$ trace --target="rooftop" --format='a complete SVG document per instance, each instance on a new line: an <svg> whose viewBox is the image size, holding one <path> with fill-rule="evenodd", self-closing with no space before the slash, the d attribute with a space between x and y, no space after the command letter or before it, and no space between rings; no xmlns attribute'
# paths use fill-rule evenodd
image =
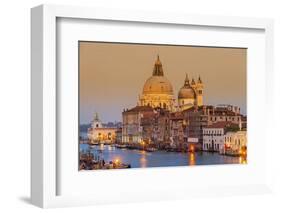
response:
<svg viewBox="0 0 281 213"><path fill-rule="evenodd" d="M149 111L153 111L153 108L149 106L138 106L134 107L130 109L125 110L124 112L138 112Z"/></svg>
<svg viewBox="0 0 281 213"><path fill-rule="evenodd" d="M220 121L222 122L217 122L212 124L205 127L204 126L204 130L206 128L220 128L233 127L233 126L237 127L237 124L233 124L232 122L226 121Z"/></svg>

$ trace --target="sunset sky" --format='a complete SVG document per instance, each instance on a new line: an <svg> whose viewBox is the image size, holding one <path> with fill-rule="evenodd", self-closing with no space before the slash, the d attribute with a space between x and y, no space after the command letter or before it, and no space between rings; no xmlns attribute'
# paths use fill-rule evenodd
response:
<svg viewBox="0 0 281 213"><path fill-rule="evenodd" d="M199 74L204 84L204 104L216 105L219 104L229 104L240 106L243 114L246 114L246 49L200 47L184 46L149 45L131 44L107 43L84 42L79 42L79 55L80 60L79 64L80 84L80 124L90 123L96 111L103 122L113 121L122 121L122 112L124 108L131 108L136 106L139 95L141 95L143 86L145 82L152 74L154 64L158 53L163 66L164 74L169 80L173 86L174 96L176 100L179 89L183 86L186 72L190 79L194 77L197 81Z"/></svg>

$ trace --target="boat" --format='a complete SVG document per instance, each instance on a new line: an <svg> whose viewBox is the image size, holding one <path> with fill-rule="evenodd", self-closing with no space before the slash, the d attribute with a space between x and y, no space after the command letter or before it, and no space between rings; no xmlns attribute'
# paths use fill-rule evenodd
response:
<svg viewBox="0 0 281 213"><path fill-rule="evenodd" d="M118 148L126 148L128 147L124 144L116 144L115 146Z"/></svg>
<svg viewBox="0 0 281 213"><path fill-rule="evenodd" d="M153 147L149 147L145 149L145 151L150 152L158 151L157 150L157 149Z"/></svg>
<svg viewBox="0 0 281 213"><path fill-rule="evenodd" d="M99 143L97 142L89 142L89 145L99 145Z"/></svg>

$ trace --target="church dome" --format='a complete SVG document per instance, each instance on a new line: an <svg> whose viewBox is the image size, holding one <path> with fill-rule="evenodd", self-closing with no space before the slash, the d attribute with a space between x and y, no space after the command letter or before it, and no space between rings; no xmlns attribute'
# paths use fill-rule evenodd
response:
<svg viewBox="0 0 281 213"><path fill-rule="evenodd" d="M172 95L173 93L173 89L171 84L167 78L163 76L151 76L145 83L143 89L143 94L167 94Z"/></svg>
<svg viewBox="0 0 281 213"><path fill-rule="evenodd" d="M189 82L188 76L186 74L186 77L184 85L179 91L178 95L178 99L196 99L196 95L195 91L191 86Z"/></svg>
<svg viewBox="0 0 281 213"><path fill-rule="evenodd" d="M143 93L144 95L151 94L164 94L173 95L173 90L172 86L170 82L164 75L162 64L158 56L156 61L154 65L153 74L150 78L148 78L144 85L143 89Z"/></svg>
<svg viewBox="0 0 281 213"><path fill-rule="evenodd" d="M182 87L179 92L178 94L178 98L181 99L194 99L196 98L196 94L193 88L191 87Z"/></svg>

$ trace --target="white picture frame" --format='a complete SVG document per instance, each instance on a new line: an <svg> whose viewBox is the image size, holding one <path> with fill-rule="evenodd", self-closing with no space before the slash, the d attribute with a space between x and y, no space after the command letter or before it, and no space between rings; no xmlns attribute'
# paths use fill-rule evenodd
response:
<svg viewBox="0 0 281 213"><path fill-rule="evenodd" d="M31 51L32 61L31 65L32 79L32 99L31 110L32 114L31 121L32 138L31 155L31 200L33 204L44 208L51 207L83 205L87 205L103 203L126 202L136 202L142 200L159 200L183 198L214 195L224 195L262 193L271 191L271 180L272 176L270 158L271 121L274 112L268 112L267 116L262 118L266 129L266 151L265 155L267 160L264 164L261 172L266 176L254 184L231 184L227 185L223 184L218 187L195 186L195 188L187 186L180 189L176 187L163 190L155 188L146 198L141 194L136 194L130 197L120 196L118 198L118 193L108 197L106 200L101 194L101 197L85 195L58 195L58 165L57 136L57 90L59 82L56 75L57 65L57 20L60 18L69 19L94 20L142 23L152 23L157 25L178 26L189 26L212 27L224 28L229 30L236 29L249 29L260 30L264 32L265 49L264 66L262 73L266 75L264 81L265 87L261 89L266 99L263 107L273 103L272 95L270 93L273 88L272 79L274 78L273 73L273 21L269 19L246 18L236 17L225 17L207 16L199 15L155 13L144 11L127 11L107 9L66 6L42 5L31 9ZM207 167L203 167L199 169L203 175ZM178 169L175 173L181 174L182 170ZM137 171L139 178L144 174ZM251 84L249 86L251 91L255 85ZM168 195L177 193L175 196ZM161 171L157 171L160 176Z"/></svg>

